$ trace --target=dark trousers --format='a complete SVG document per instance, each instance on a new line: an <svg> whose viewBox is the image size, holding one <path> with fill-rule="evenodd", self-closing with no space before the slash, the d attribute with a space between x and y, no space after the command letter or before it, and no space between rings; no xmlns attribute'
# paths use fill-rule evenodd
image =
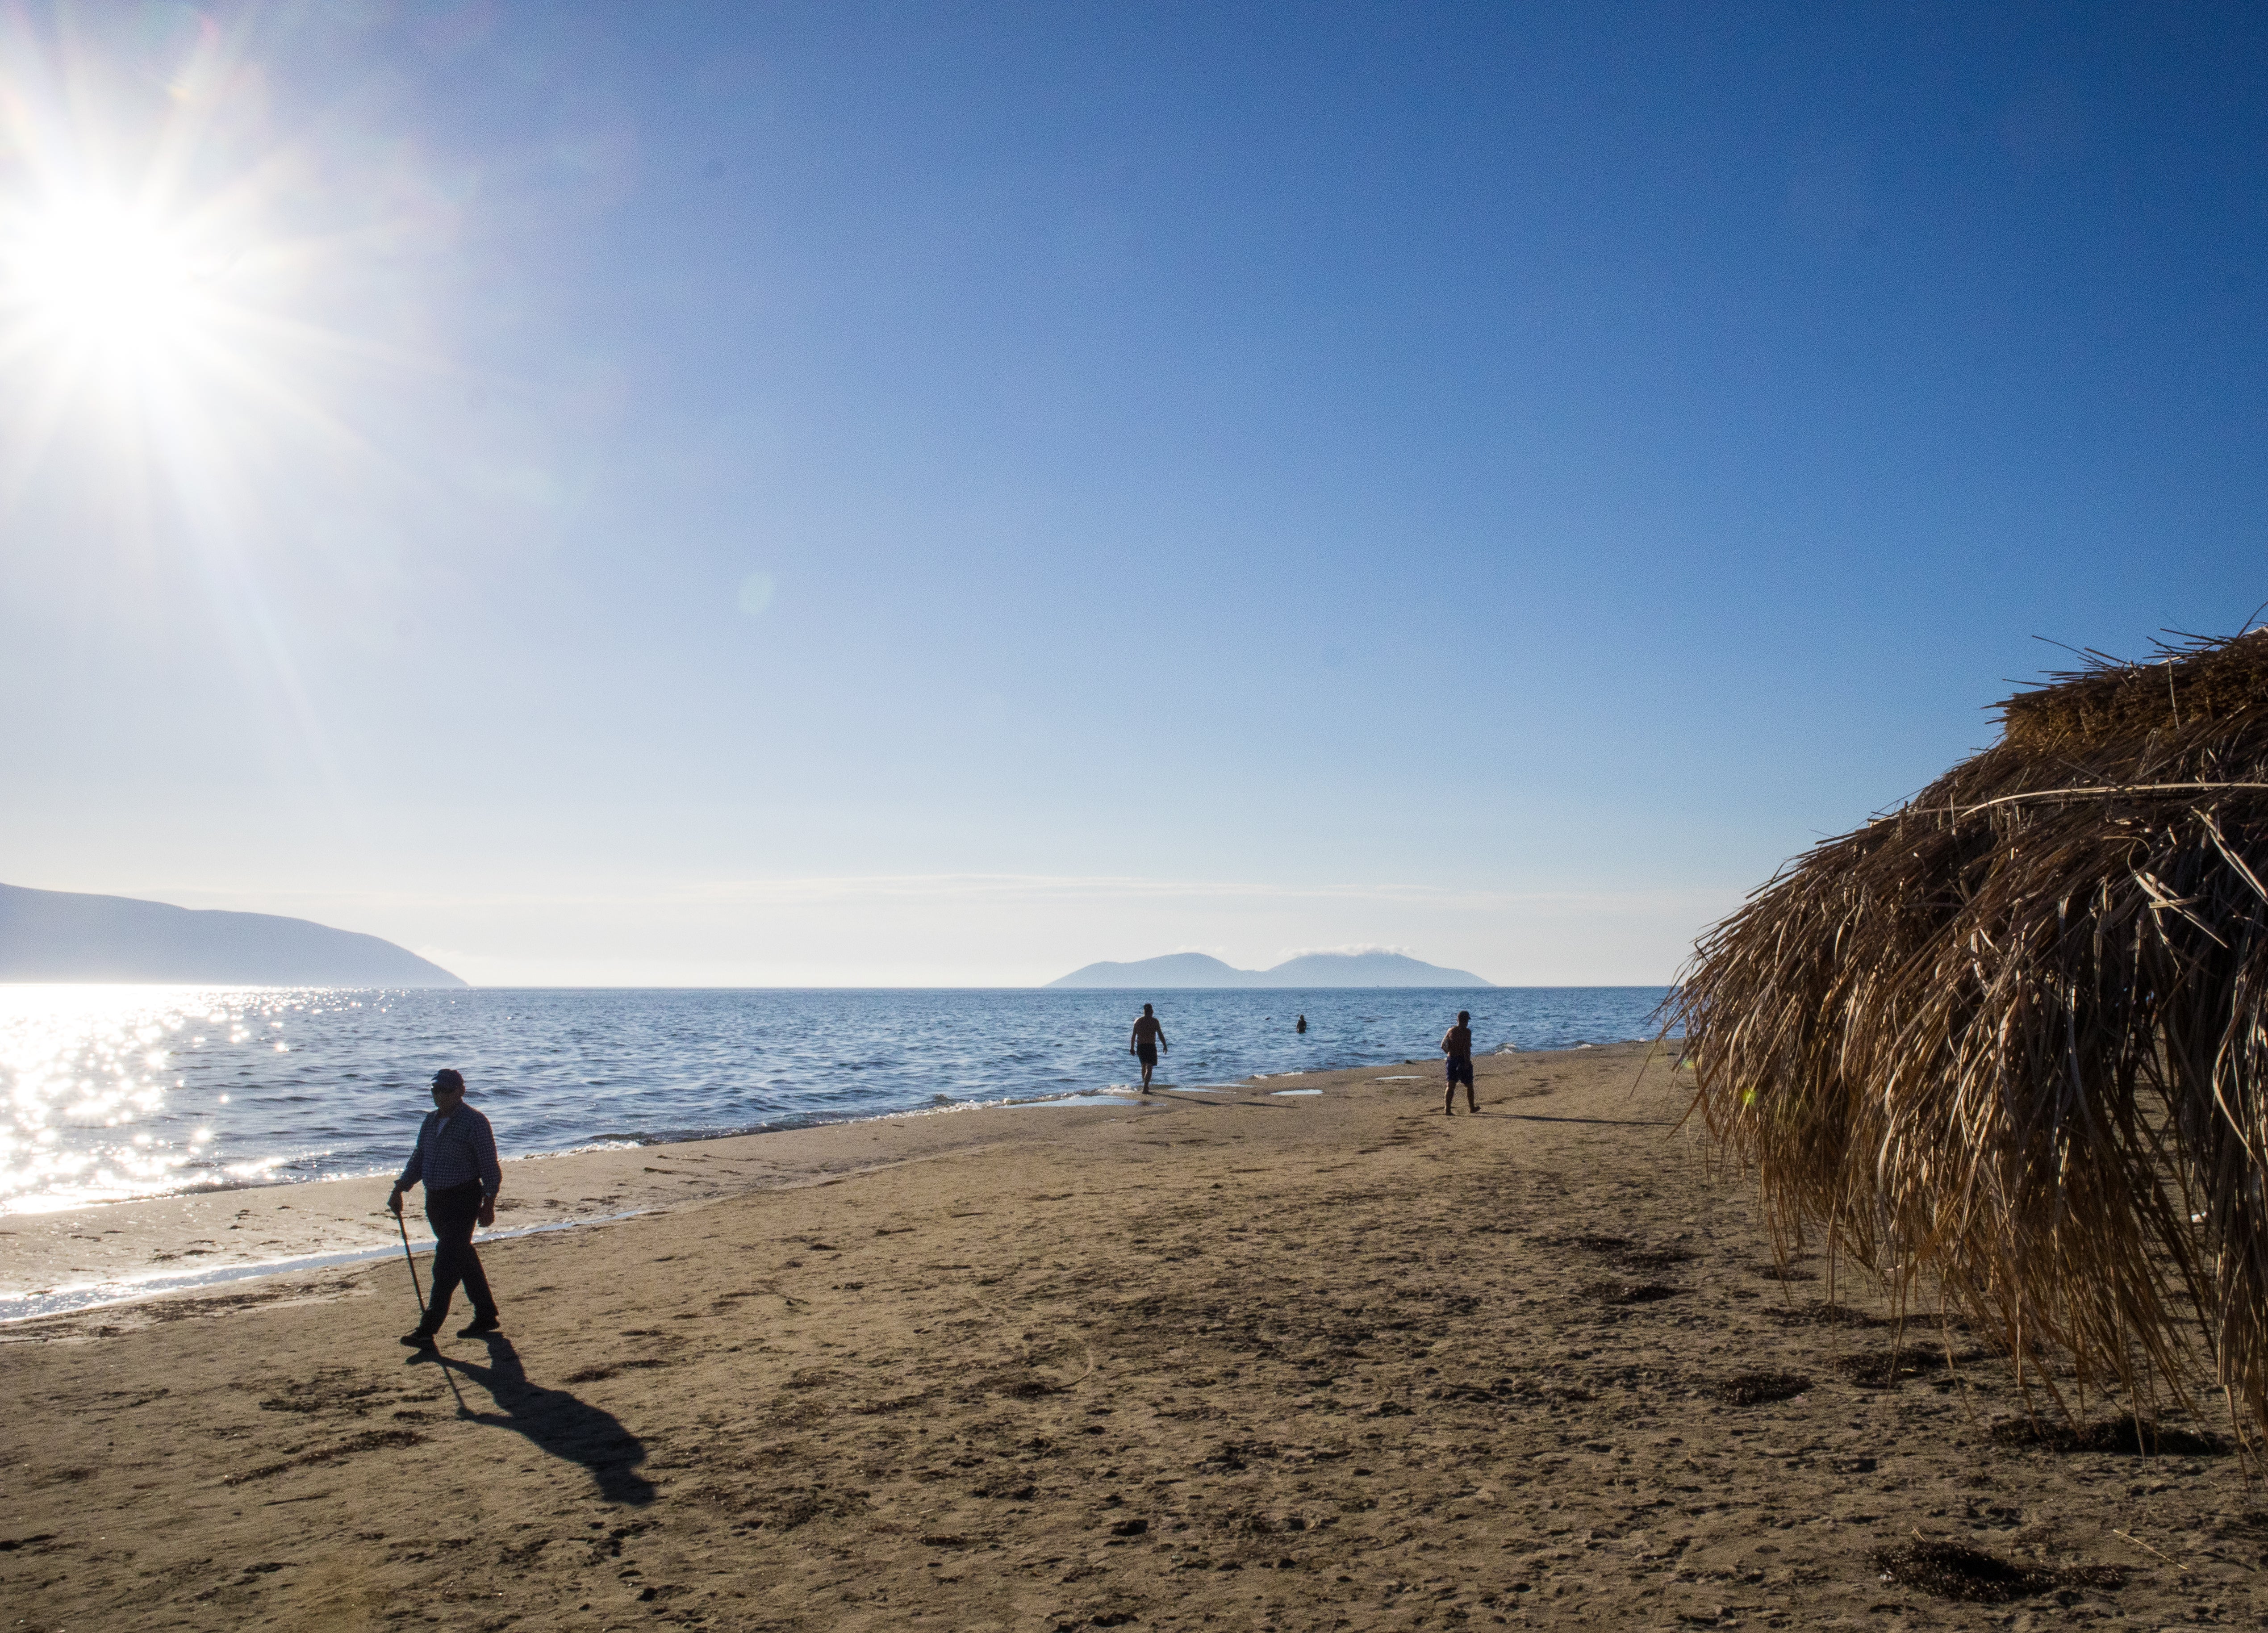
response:
<svg viewBox="0 0 2268 1633"><path fill-rule="evenodd" d="M483 1195L482 1185L476 1180L463 1185L427 1192L425 1215L438 1244L432 1264L432 1289L423 1325L437 1330L447 1313L453 1292L460 1281L477 1316L494 1317L497 1307L472 1239Z"/></svg>

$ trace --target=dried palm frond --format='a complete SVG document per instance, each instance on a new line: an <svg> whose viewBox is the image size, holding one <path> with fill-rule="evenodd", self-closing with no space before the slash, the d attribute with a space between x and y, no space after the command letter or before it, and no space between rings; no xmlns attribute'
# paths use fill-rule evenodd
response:
<svg viewBox="0 0 2268 1633"><path fill-rule="evenodd" d="M2101 664L2003 702L2004 736L1891 814L1812 849L1702 939L1674 1002L1697 1072L1697 1103L1716 1143L1757 1170L1775 1238L1788 1247L1817 1229L1904 1294L1924 1275L2026 1364L2061 1354L2081 1387L2182 1395L2187 1356L2202 1338L2242 1427L2268 1429L2268 631L2166 647L2149 664Z"/></svg>

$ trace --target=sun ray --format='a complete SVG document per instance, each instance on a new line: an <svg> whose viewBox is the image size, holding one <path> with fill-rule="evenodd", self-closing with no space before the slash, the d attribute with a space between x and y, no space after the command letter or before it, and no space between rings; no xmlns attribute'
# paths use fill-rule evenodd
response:
<svg viewBox="0 0 2268 1633"><path fill-rule="evenodd" d="M353 811L299 648L306 636L291 599L307 511L382 484L417 486L423 478L372 434L373 387L451 372L433 357L383 337L404 310L403 286L385 284L397 232L382 201L419 193L391 149L352 147L353 107L298 121L305 135L281 140L270 132L254 44L263 8L244 8L225 26L181 8L176 30L152 46L148 27L105 7L66 8L36 22L29 8L0 0L0 519L43 519L16 535L87 548L101 534L126 572L121 592L156 596L185 581L207 599L202 624L292 738L291 751L321 769L345 818ZM378 184L362 190L329 185L343 158Z"/></svg>

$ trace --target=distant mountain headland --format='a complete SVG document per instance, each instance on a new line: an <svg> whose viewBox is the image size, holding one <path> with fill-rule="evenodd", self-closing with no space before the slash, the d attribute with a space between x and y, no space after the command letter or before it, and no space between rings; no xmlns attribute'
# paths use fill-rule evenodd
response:
<svg viewBox="0 0 2268 1633"><path fill-rule="evenodd" d="M375 936L333 929L305 920L254 913L193 909L115 896L40 890L0 885L0 982L188 983L372 987L463 987L468 983L442 967Z"/></svg>
<svg viewBox="0 0 2268 1633"><path fill-rule="evenodd" d="M1208 955L1187 952L1129 962L1096 962L1046 984L1049 989L1121 988L1158 989L1225 988L1328 988L1348 987L1487 988L1494 984L1469 972L1435 966L1403 954L1383 952L1344 953L1318 953L1296 957L1264 971L1242 971Z"/></svg>

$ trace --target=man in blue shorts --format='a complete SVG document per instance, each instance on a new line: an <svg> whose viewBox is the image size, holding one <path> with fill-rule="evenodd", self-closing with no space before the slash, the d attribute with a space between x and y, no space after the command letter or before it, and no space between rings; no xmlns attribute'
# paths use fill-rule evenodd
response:
<svg viewBox="0 0 2268 1633"><path fill-rule="evenodd" d="M1454 1102L1460 1082L1465 1087L1469 1114L1477 1114L1471 1055L1472 1042L1469 1011L1460 1011L1455 1024L1446 1032L1440 1046L1446 1057L1447 1091L1445 1114L1454 1115Z"/></svg>

